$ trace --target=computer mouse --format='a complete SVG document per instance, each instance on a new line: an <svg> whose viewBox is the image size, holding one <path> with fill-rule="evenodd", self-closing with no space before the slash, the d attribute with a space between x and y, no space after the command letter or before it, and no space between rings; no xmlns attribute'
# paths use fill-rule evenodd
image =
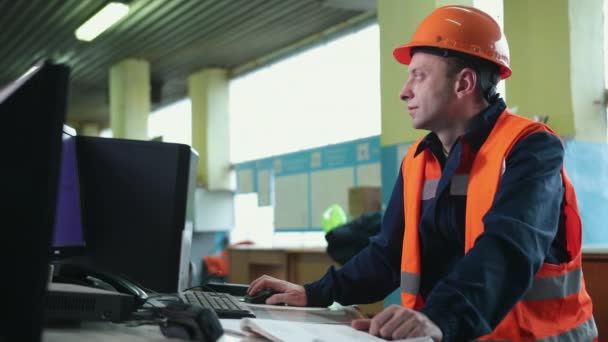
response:
<svg viewBox="0 0 608 342"><path fill-rule="evenodd" d="M215 312L211 309L183 303L169 303L166 307L161 309L164 319L160 326L161 333L166 337L197 341L216 341L223 335L224 331Z"/></svg>
<svg viewBox="0 0 608 342"><path fill-rule="evenodd" d="M243 297L245 302L247 303L256 304L266 304L266 300L273 295L280 292L278 292L270 288L265 288L252 295L246 295Z"/></svg>

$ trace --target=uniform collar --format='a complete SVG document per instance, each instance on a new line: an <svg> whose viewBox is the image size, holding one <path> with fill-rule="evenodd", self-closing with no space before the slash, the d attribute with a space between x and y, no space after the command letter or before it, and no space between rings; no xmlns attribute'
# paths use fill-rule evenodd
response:
<svg viewBox="0 0 608 342"><path fill-rule="evenodd" d="M475 153L478 151L489 135L497 120L501 113L506 109L506 105L503 99L497 96L496 97L492 104L473 117L465 133L462 137L471 147L472 151ZM434 132L429 132L421 141L418 146L414 156L416 156L425 149L429 148L434 151L442 151L441 143L438 137Z"/></svg>

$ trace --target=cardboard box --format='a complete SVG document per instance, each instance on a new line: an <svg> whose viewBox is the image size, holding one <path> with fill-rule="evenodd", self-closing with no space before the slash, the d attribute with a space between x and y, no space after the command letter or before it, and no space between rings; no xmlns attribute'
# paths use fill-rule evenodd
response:
<svg viewBox="0 0 608 342"><path fill-rule="evenodd" d="M362 186L358 187L349 188L348 201L349 205L348 210L350 219L353 219L358 217L365 213L371 213L380 211L382 206L381 197L381 188L373 186Z"/></svg>

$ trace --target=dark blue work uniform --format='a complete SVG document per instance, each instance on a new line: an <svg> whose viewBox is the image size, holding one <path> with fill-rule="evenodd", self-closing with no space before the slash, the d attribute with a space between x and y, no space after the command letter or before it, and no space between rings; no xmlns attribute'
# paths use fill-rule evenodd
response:
<svg viewBox="0 0 608 342"><path fill-rule="evenodd" d="M561 223L561 207L564 190L560 173L563 162L564 148L559 138L549 133L534 133L517 142L506 159L506 170L502 176L492 207L484 218L485 231L465 257L464 252L464 235L466 194L451 194L449 185L453 175L471 162L506 106L502 99L496 99L487 109L475 116L465 135L456 141L447 157L443 154L441 143L435 133L429 133L422 141L417 152L429 148L442 165L442 174L435 197L423 201L419 232L421 247L422 274L420 292L426 302L421 311L440 327L444 335L444 341L462 341L490 333L530 286L536 272L543 262L560 263L568 260ZM383 299L400 285L400 267L404 228L403 179L400 172L385 213L381 232L372 238L369 245L340 269L331 268L319 281L305 285L309 306L326 306L336 301L342 304L369 303Z"/></svg>

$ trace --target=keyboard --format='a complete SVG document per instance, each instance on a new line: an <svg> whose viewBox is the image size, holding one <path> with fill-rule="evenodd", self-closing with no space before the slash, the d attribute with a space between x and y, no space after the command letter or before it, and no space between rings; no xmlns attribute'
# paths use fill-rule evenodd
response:
<svg viewBox="0 0 608 342"><path fill-rule="evenodd" d="M214 292L208 292L197 290L190 290L188 291L182 292L180 296L184 302L194 305L196 305L212 309L215 311L219 318L232 318L255 317L254 313L243 303L239 301L236 297L226 293Z"/></svg>

